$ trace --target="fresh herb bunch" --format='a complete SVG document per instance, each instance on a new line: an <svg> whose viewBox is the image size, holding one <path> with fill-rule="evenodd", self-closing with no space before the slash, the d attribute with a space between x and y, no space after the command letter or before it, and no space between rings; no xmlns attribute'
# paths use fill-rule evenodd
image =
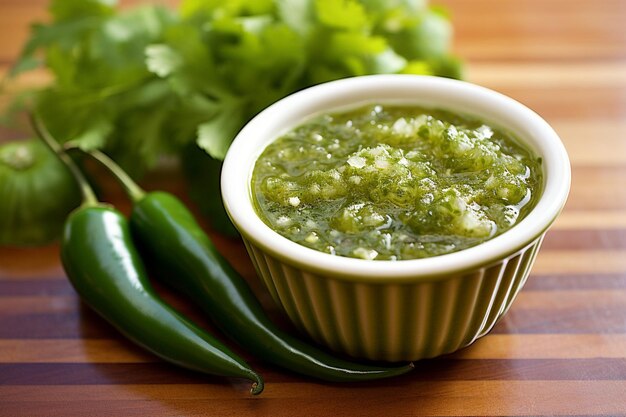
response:
<svg viewBox="0 0 626 417"><path fill-rule="evenodd" d="M443 11L427 6L424 0L183 0L178 10L154 5L118 10L114 0L52 0L50 6L51 22L33 25L32 34L11 72L12 76L39 67L47 68L53 76L52 84L36 93L32 104L56 137L86 150L103 149L132 173L138 174L152 167L161 155L179 155L195 143L216 161L223 158L234 136L247 121L265 107L284 96L317 83L347 77L380 73L428 74L460 78L460 63L449 53L451 26ZM209 169L206 180L217 185L217 170ZM196 183L205 180L195 176Z"/></svg>

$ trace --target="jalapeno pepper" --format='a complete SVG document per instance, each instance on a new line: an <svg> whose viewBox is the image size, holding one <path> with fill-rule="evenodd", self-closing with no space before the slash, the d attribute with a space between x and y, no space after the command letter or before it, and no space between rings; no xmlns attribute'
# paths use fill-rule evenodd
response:
<svg viewBox="0 0 626 417"><path fill-rule="evenodd" d="M103 153L96 151L91 154L112 171L126 189L134 203L130 220L132 233L142 253L152 263L163 281L187 295L204 309L222 331L243 347L264 360L297 373L329 381L364 381L400 375L413 369L413 365L409 364L392 367L382 367L356 363L337 358L288 334L275 325L268 317L247 283L218 252L188 209L173 195L163 192L145 193L111 160Z"/></svg>
<svg viewBox="0 0 626 417"><path fill-rule="evenodd" d="M83 195L83 204L67 218L61 245L61 257L63 266L70 281L82 300L129 339L167 361L194 370L215 375L245 378L254 382L251 391L255 395L263 391L263 381L245 362L219 341L182 316L162 301L149 282L144 266L132 241L128 223L125 217L112 207L100 204L80 171L69 157L56 144L38 118L34 118L34 123L41 137L70 169L80 185Z"/></svg>

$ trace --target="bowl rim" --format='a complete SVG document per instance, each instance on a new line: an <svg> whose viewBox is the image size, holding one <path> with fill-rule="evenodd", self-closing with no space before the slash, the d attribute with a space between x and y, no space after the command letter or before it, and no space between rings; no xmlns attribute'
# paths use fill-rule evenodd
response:
<svg viewBox="0 0 626 417"><path fill-rule="evenodd" d="M222 197L226 211L243 238L267 253L294 267L324 276L353 281L368 282L415 282L462 273L503 260L531 244L541 237L554 221L565 205L571 182L571 168L566 150L558 135L547 122L536 113L517 101L493 90L467 82L430 76L406 75L370 75L332 81L305 89L281 99L264 110L247 123L233 141L222 166L221 185ZM284 237L264 223L257 214L252 199L251 180L254 164L267 144L290 129L319 114L378 102L383 103L409 103L460 112L478 117L494 125L504 127L513 133L542 159L544 181L542 194L531 212L511 229L476 246L448 254L412 260L390 261L386 260L372 261L331 255L303 246Z"/></svg>

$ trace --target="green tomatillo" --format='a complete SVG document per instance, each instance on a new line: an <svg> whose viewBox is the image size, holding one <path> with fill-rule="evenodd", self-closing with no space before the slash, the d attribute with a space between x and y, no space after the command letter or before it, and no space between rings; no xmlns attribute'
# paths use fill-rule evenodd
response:
<svg viewBox="0 0 626 417"><path fill-rule="evenodd" d="M70 211L80 204L80 192L66 167L39 141L31 140L19 140L0 144L0 246L36 246L50 242L60 235L64 221Z"/></svg>

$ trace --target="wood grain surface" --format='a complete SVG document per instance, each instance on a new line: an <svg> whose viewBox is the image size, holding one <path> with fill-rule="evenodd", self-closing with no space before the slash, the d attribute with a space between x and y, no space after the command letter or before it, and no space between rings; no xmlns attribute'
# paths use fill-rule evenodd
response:
<svg viewBox="0 0 626 417"><path fill-rule="evenodd" d="M0 249L0 416L7 416L277 416L463 416L626 415L626 0L439 0L451 13L456 31L455 52L468 62L468 80L503 92L534 109L550 122L565 141L573 166L573 188L564 212L547 236L529 281L504 319L488 335L470 347L447 357L418 363L414 373L390 380L363 384L325 384L284 372L244 354L266 378L266 390L260 397L250 397L245 381L197 375L168 365L124 340L106 323L81 304L67 280L59 262L57 245L34 249ZM0 73L5 71L18 53L32 19L45 19L47 0L0 0ZM246 277L275 319L288 326L261 286L241 244L212 233L218 247ZM212 328L200 312L178 296L158 288L167 300L205 327ZM150 176L144 186L165 188L184 195L177 176L163 173ZM13 89L46 81L43 74L26 76ZM111 200L128 208L121 194L112 187L107 192ZM0 130L0 138L10 138L13 133Z"/></svg>

